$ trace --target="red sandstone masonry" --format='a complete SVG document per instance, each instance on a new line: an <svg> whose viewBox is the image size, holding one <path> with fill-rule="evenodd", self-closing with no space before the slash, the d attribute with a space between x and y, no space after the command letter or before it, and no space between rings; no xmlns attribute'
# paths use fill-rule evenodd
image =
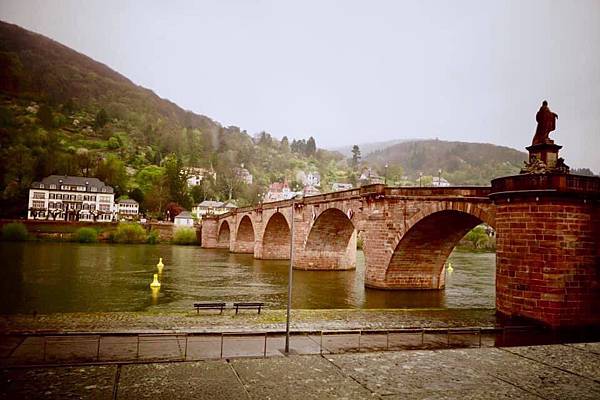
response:
<svg viewBox="0 0 600 400"><path fill-rule="evenodd" d="M498 200L495 205L486 197L493 191L488 188L385 188L382 184L349 191L309 197L296 201L294 246L295 268L332 269L352 267L354 258L354 242L357 230L363 233L366 264L365 279L366 286L391 289L405 288L438 289L444 286L444 262L455 243L468 228L482 221L496 227L498 232L497 277L497 302L499 312L533 318L554 326L591 322L594 307L598 307L598 261L600 257L600 247L598 243L600 220L597 201L585 203L579 193L549 200L539 193L525 201L512 198L510 202ZM219 223L227 219L230 230L230 250L252 252L256 258L289 258L289 231L292 201L264 204L260 207L239 209L233 213L219 217ZM203 224L203 246L208 247L227 240L216 231L215 223ZM595 190L596 184L571 184L569 179L556 179L570 191ZM507 193L526 186L522 177L517 177L518 182L509 182L504 188L497 184L494 191ZM241 221L246 215L254 233L254 241ZM535 177L536 186L554 181L552 177ZM317 221L323 216L323 225Z"/></svg>

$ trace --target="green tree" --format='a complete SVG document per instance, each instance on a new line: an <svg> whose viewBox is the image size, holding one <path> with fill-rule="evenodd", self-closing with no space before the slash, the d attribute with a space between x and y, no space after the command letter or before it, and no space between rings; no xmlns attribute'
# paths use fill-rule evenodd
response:
<svg viewBox="0 0 600 400"><path fill-rule="evenodd" d="M96 128L103 128L108 123L109 119L107 112L106 112L104 108L100 109L96 115L94 124Z"/></svg>
<svg viewBox="0 0 600 400"><path fill-rule="evenodd" d="M311 136L308 140L306 144L306 147L305 154L310 157L310 156L314 156L316 152L316 143L315 139Z"/></svg>
<svg viewBox="0 0 600 400"><path fill-rule="evenodd" d="M103 160L99 162L95 173L96 177L103 181L114 188L117 197L127 191L128 181L125 165L117 156L110 154Z"/></svg>
<svg viewBox="0 0 600 400"><path fill-rule="evenodd" d="M37 114L37 117L40 123L44 128L49 129L53 127L54 121L52 110L48 105L44 104L39 107Z"/></svg>
<svg viewBox="0 0 600 400"><path fill-rule="evenodd" d="M290 151L290 147L289 140L287 136L284 136L281 141L281 151L285 153L289 153Z"/></svg>
<svg viewBox="0 0 600 400"><path fill-rule="evenodd" d="M358 166L361 160L361 153L358 145L353 145L352 150L352 157L351 164L352 168L356 169Z"/></svg>
<svg viewBox="0 0 600 400"><path fill-rule="evenodd" d="M191 203L188 192L187 181L187 176L184 170L183 162L179 156L175 154L172 154L165 158L163 164L165 171L166 184L169 190L170 200L179 204L186 208L190 207Z"/></svg>

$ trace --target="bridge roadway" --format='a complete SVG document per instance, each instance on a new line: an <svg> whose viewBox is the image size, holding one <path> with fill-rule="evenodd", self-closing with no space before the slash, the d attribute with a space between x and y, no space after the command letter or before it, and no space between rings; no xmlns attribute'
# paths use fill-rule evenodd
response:
<svg viewBox="0 0 600 400"><path fill-rule="evenodd" d="M365 258L365 285L372 288L385 289L443 289L445 285L445 263L452 250L465 234L480 223L485 223L495 228L497 233L497 309L501 314L530 318L554 327L598 324L600 318L594 310L600 303L600 178L574 175L521 175L496 179L490 187L388 187L379 184L343 191L237 209L224 215L207 217L202 221L202 247L228 249L232 252L253 254L256 259L290 259L291 248L294 269L313 270L345 270L355 268L357 236L362 239ZM291 242L291 225L294 229L292 247Z"/></svg>

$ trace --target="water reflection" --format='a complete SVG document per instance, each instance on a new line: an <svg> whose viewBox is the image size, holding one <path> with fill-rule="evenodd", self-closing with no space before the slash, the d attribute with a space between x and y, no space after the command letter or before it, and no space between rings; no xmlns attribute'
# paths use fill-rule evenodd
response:
<svg viewBox="0 0 600 400"><path fill-rule="evenodd" d="M154 246L57 243L0 243L0 257L4 261L0 295L0 313L10 313L98 311L177 310L189 310L194 301L264 301L271 308L284 308L287 298L287 279L288 261L274 261L256 260L251 255L230 253L223 250L210 250L193 247L160 245ZM364 254L358 253L356 271L335 272L294 271L293 308L422 308L439 307L462 308L494 308L495 254L456 253L450 257L455 271L447 275L447 289L443 291L387 291L364 288ZM159 257L163 258L164 268L159 277L161 288L156 291L149 290Z"/></svg>

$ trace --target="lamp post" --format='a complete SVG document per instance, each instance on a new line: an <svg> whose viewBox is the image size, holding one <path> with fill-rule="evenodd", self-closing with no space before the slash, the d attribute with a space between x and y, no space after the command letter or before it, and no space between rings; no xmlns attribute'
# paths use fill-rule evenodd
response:
<svg viewBox="0 0 600 400"><path fill-rule="evenodd" d="M419 187L422 187L422 179L423 173L421 172L419 172Z"/></svg>
<svg viewBox="0 0 600 400"><path fill-rule="evenodd" d="M289 352L290 330L290 319L291 309L293 274L293 257L294 253L293 249L294 239L294 226L295 202L293 199L291 207L290 249L290 260L288 274L288 296L286 318L286 330L285 349L285 353L288 354Z"/></svg>
<svg viewBox="0 0 600 400"><path fill-rule="evenodd" d="M384 184L387 185L387 176L388 168L389 166L387 162L385 165L385 167Z"/></svg>
<svg viewBox="0 0 600 400"><path fill-rule="evenodd" d="M443 186L441 184L441 177L442 169L438 169L438 187L439 187Z"/></svg>

